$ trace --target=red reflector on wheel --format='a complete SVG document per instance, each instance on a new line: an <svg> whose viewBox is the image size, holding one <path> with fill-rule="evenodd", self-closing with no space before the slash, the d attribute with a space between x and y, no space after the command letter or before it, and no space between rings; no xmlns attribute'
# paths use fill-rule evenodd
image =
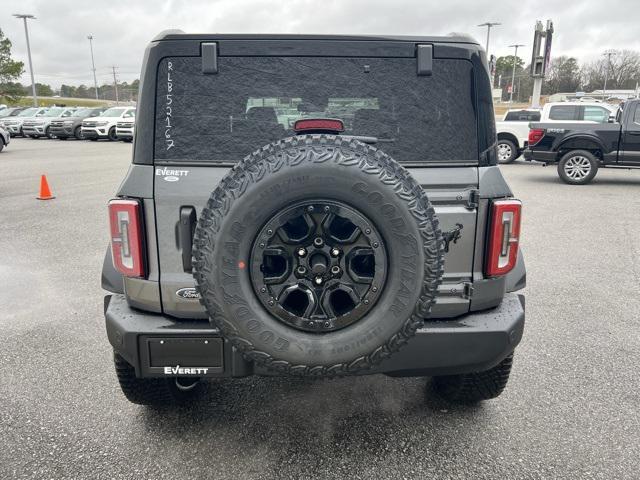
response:
<svg viewBox="0 0 640 480"><path fill-rule="evenodd" d="M487 255L485 266L485 275L491 277L503 275L511 271L516 264L519 245L522 203L518 200L499 200L493 202L491 208L491 212Z"/></svg>
<svg viewBox="0 0 640 480"><path fill-rule="evenodd" d="M141 211L140 201L135 200L115 199L110 201L108 205L113 263L117 270L127 277L144 277L145 273L143 257Z"/></svg>
<svg viewBox="0 0 640 480"><path fill-rule="evenodd" d="M544 129L530 129L528 136L528 146L532 146L536 144L544 137L545 131Z"/></svg>
<svg viewBox="0 0 640 480"><path fill-rule="evenodd" d="M344 132L344 125L342 121L338 119L300 119L295 122L293 128L295 132L316 131Z"/></svg>

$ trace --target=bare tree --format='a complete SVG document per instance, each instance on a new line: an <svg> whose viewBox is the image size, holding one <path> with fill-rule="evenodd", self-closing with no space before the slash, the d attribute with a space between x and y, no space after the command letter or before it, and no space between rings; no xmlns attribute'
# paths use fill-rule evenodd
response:
<svg viewBox="0 0 640 480"><path fill-rule="evenodd" d="M640 53L630 50L614 50L611 56L604 56L596 61L584 65L581 71L582 82L587 90L602 89L604 84L605 76L607 77L607 89L633 89L640 80Z"/></svg>

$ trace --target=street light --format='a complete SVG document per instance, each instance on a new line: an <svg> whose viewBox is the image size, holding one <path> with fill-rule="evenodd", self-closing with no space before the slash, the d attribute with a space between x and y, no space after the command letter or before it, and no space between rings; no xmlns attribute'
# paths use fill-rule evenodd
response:
<svg viewBox="0 0 640 480"><path fill-rule="evenodd" d="M513 63L512 75L511 86L510 98L509 103L512 103L513 99L514 86L515 78L515 73L517 58L517 52L519 47L526 46L523 44L516 44L512 45L509 45L510 48L513 47L515 48Z"/></svg>
<svg viewBox="0 0 640 480"><path fill-rule="evenodd" d="M487 28L486 46L485 48L487 59L489 59L489 47L490 31L493 26L497 26L502 24L498 22L485 22L485 23L477 25L478 27L482 27L486 26Z"/></svg>
<svg viewBox="0 0 640 480"><path fill-rule="evenodd" d="M614 56L618 53L613 50L609 50L605 52L604 51L603 56L607 56L607 63L605 71L605 78L604 82L602 99L605 100L606 96L606 90L608 78L611 59L611 56Z"/></svg>
<svg viewBox="0 0 640 480"><path fill-rule="evenodd" d="M98 89L96 75L96 71L95 67L93 50L92 45L93 36L88 34L87 39L89 40L90 44L91 55L92 63L92 68L94 80L94 84L96 100L100 99L99 98L98 93Z"/></svg>
<svg viewBox="0 0 640 480"><path fill-rule="evenodd" d="M27 19L36 19L36 17L32 15L28 14L13 14L14 17L23 19L25 32L28 55L28 58L30 71L32 87L33 103L36 108L38 105L37 100L36 87L34 77L31 55L30 48L29 36L28 32Z"/></svg>

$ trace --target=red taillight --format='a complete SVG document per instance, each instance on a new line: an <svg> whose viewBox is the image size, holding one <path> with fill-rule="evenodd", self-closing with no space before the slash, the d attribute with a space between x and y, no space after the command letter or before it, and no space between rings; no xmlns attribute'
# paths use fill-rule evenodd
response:
<svg viewBox="0 0 640 480"><path fill-rule="evenodd" d="M521 215L522 203L518 200L499 200L492 203L487 255L485 266L485 274L490 277L503 275L512 270L516 263L517 259L520 231Z"/></svg>
<svg viewBox="0 0 640 480"><path fill-rule="evenodd" d="M338 119L300 119L295 122L293 128L295 132L316 131L323 131L340 132L344 131L344 125L342 121Z"/></svg>
<svg viewBox="0 0 640 480"><path fill-rule="evenodd" d="M110 222L111 244L113 263L117 270L127 277L144 277L145 273L143 257L141 211L140 203L135 200L113 199L108 204Z"/></svg>
<svg viewBox="0 0 640 480"><path fill-rule="evenodd" d="M544 137L545 131L544 129L530 129L528 136L528 145L531 146L535 145L537 143Z"/></svg>

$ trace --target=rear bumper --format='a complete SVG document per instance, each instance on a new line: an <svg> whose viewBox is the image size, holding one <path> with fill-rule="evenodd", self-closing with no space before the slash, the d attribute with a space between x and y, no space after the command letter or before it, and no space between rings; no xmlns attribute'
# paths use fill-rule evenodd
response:
<svg viewBox="0 0 640 480"><path fill-rule="evenodd" d="M199 369L197 376L218 377L241 377L254 374L273 375L270 371L265 370L244 359L240 353L221 337L218 330L205 321L199 320L187 321L156 314L138 311L129 306L124 295L114 294L105 297L105 313L107 336L114 349L134 367L138 377L158 377L176 375L178 365ZM375 368L364 373L383 373L397 375L425 375L432 376L465 373L486 370L496 365L513 351L522 338L525 319L525 304L523 295L507 293L499 307L446 321L427 321L405 347ZM171 359L171 363L166 365L166 359Z"/></svg>
<svg viewBox="0 0 640 480"><path fill-rule="evenodd" d="M531 161L536 161L546 163L553 163L557 161L557 152L542 151L532 150L528 148L523 151L524 160Z"/></svg>

